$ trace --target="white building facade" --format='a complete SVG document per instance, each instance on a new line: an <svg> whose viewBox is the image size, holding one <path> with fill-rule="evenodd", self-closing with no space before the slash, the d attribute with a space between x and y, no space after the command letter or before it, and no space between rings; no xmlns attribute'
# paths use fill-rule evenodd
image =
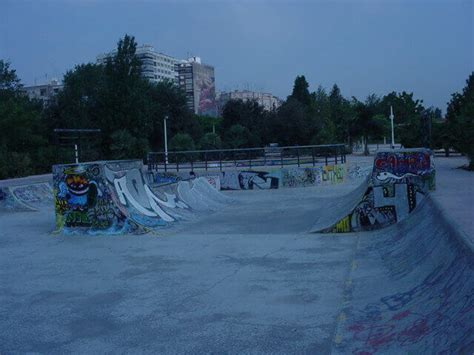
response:
<svg viewBox="0 0 474 355"><path fill-rule="evenodd" d="M272 93L257 92L246 90L240 91L236 90L231 92L222 92L218 94L218 102L219 112L222 113L222 109L229 100L241 100L245 102L249 101L254 100L261 106L266 110L269 111L276 109L281 106L282 100L271 94Z"/></svg>
<svg viewBox="0 0 474 355"><path fill-rule="evenodd" d="M177 83L177 73L175 70L175 64L179 62L176 58L156 51L152 45L148 45L137 46L136 53L137 57L141 60L142 64L141 69L142 75L150 81L155 83L167 80ZM102 54L97 57L97 63L102 64L106 64L107 58L112 56L116 53L116 49L108 53Z"/></svg>
<svg viewBox="0 0 474 355"><path fill-rule="evenodd" d="M30 99L41 100L46 107L51 101L63 88L63 84L56 79L52 79L49 83L39 85L27 86L23 87L23 90Z"/></svg>

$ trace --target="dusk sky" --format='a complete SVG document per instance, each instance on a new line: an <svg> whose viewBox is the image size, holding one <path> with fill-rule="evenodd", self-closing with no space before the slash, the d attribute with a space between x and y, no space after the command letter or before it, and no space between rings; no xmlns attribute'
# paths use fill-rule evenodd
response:
<svg viewBox="0 0 474 355"><path fill-rule="evenodd" d="M139 44L152 44L158 51L183 59L191 55L201 56L203 62L215 66L216 90L250 89L270 92L282 98L290 94L295 76L304 74L313 92L320 85L328 89L336 82L346 97L355 96L361 100L371 93L382 95L394 90L414 92L416 98L423 99L426 106L439 106L444 113L451 94L462 89L468 76L474 69L474 1L307 1L100 1L86 0L66 1L0 0L0 59L9 60L25 85L44 82L54 77L61 79L63 74L77 64L95 61L98 54L115 48L117 40L126 33L133 35Z"/></svg>

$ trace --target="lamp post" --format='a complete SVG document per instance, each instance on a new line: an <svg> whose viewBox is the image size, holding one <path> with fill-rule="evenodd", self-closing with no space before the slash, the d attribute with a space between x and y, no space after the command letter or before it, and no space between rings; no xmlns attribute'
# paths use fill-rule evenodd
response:
<svg viewBox="0 0 474 355"><path fill-rule="evenodd" d="M393 149L395 148L394 131L394 118L392 106L390 106L390 115L389 117L391 121L391 148Z"/></svg>
<svg viewBox="0 0 474 355"><path fill-rule="evenodd" d="M167 114L164 118L164 133L165 151L165 161L167 165L168 163L168 154L167 137L167 123L168 117Z"/></svg>

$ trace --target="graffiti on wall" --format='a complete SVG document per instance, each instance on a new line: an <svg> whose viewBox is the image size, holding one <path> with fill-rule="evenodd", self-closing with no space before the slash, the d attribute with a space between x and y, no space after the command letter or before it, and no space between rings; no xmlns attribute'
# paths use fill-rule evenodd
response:
<svg viewBox="0 0 474 355"><path fill-rule="evenodd" d="M166 209L177 209L175 208L187 209L188 207L185 203L179 200L175 194L165 193L163 198L158 197L144 181L141 171L135 168L122 172L116 172L109 169L105 165L105 173L107 180L113 187L114 193L119 203L129 216L140 224L145 224L148 226L162 225L162 222L171 222L175 221L175 216Z"/></svg>
<svg viewBox="0 0 474 355"><path fill-rule="evenodd" d="M271 173L263 171L256 171L249 170L245 171L233 171L221 172L220 179L220 186L222 190L237 190L241 189L243 190L266 189L277 189L279 185L279 177Z"/></svg>
<svg viewBox="0 0 474 355"><path fill-rule="evenodd" d="M322 178L322 167L314 168L299 168L286 168L282 169L282 187L300 187L316 185L317 184L321 184Z"/></svg>
<svg viewBox="0 0 474 355"><path fill-rule="evenodd" d="M122 228L125 223L125 216L113 206L111 192L102 176L101 167L99 164L77 164L79 165L56 166L53 168L54 190L56 218L56 222L58 230L69 227L81 227L95 229Z"/></svg>
<svg viewBox="0 0 474 355"><path fill-rule="evenodd" d="M218 190L244 190L275 189L283 187L298 187L313 186L325 184L335 184L344 182L346 174L346 166L343 164L326 166L310 167L273 168L269 170L229 170L218 172L203 172L161 173L155 174L154 183L161 183L193 179L197 177L203 177L207 179L210 184Z"/></svg>
<svg viewBox="0 0 474 355"><path fill-rule="evenodd" d="M417 191L425 193L435 189L435 168L432 153L427 149L417 149L419 150L407 151L378 152L374 160L374 164L372 174L372 184L377 185L396 184L400 183L411 184L415 186Z"/></svg>
<svg viewBox="0 0 474 355"><path fill-rule="evenodd" d="M327 165L323 167L322 176L322 181L324 182L328 182L332 184L342 183L344 181L345 171L345 165Z"/></svg>
<svg viewBox="0 0 474 355"><path fill-rule="evenodd" d="M405 219L415 208L417 204L427 192L434 189L435 174L433 158L431 152L425 148L411 151L378 152L375 158L371 178L368 188L361 200L350 214L322 232L354 232L381 228Z"/></svg>
<svg viewBox="0 0 474 355"><path fill-rule="evenodd" d="M411 287L392 292L364 306L349 309L346 315L347 319L344 325L345 339L337 345L339 352L364 354L381 353L390 353L394 348L398 352L413 353L432 348L438 353L469 353L467 350L472 342L472 291L474 262L471 255L460 247L449 243L442 246L446 249L445 258L428 273L416 284ZM392 268L407 269L405 261L411 260L412 256L405 256L403 252L403 260L398 254L389 267L390 272L400 273ZM424 247L410 248L409 244L404 246L418 252L426 253L418 263L431 259L429 251ZM434 238L430 238L433 244L439 244ZM411 348L411 351L403 350L403 347Z"/></svg>
<svg viewBox="0 0 474 355"><path fill-rule="evenodd" d="M80 228L92 230L128 231L133 232L143 227L151 227L162 226L168 222L174 221L179 217L172 212L176 209L185 209L190 208L173 193L164 192L159 196L146 184L139 168L123 169L118 165L103 163L84 164L57 166L53 167L54 189L57 230L65 228Z"/></svg>

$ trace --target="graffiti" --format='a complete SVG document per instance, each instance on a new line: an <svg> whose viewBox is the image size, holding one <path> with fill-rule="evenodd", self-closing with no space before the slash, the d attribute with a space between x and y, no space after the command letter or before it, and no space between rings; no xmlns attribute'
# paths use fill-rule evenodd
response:
<svg viewBox="0 0 474 355"><path fill-rule="evenodd" d="M247 189L251 190L255 188L258 189L277 189L279 181L278 177L274 177L267 172L259 171L243 171L238 174L239 185L241 189Z"/></svg>
<svg viewBox="0 0 474 355"><path fill-rule="evenodd" d="M434 182L435 172L431 152L425 148L410 151L378 152L375 158L369 186L360 203L345 217L330 227L321 231L326 232L352 232L382 228L400 221L404 219L415 209L417 204L427 192L434 189ZM323 180L327 178L324 173L327 170L331 171L331 167L324 168L323 172ZM346 221L350 220L349 229ZM337 177L330 177L336 180Z"/></svg>
<svg viewBox="0 0 474 355"><path fill-rule="evenodd" d="M219 191L221 189L220 178L218 175L216 176L205 176L205 178L209 184L217 190Z"/></svg>
<svg viewBox="0 0 474 355"><path fill-rule="evenodd" d="M149 186L144 181L141 172L137 169L133 169L126 171L126 173L119 177L106 167L106 175L108 180L113 186L117 197L121 205L127 207L131 207L140 214L146 217L159 218L166 222L171 222L176 220L162 208L166 207L171 209L178 208L188 208L188 206L181 201L177 200L176 195L165 193L165 199L161 199L153 193Z"/></svg>
<svg viewBox="0 0 474 355"><path fill-rule="evenodd" d="M286 168L282 170L282 187L295 187L310 186L320 184L322 179L322 170L319 168Z"/></svg>
<svg viewBox="0 0 474 355"><path fill-rule="evenodd" d="M335 224L334 228L334 232L340 233L345 232L349 232L351 229L351 216L347 216L343 218L340 221Z"/></svg>
<svg viewBox="0 0 474 355"><path fill-rule="evenodd" d="M344 180L345 170L345 166L343 165L327 165L323 167L323 171L322 180L324 182L329 182L333 184L338 183L342 183Z"/></svg>
<svg viewBox="0 0 474 355"><path fill-rule="evenodd" d="M103 170L100 164L95 163L91 164L59 165L53 166L53 176L54 186L53 191L57 230L66 232L78 228L88 231L99 230L104 230L104 232L113 232L117 229L127 228L132 232L137 230L137 226L130 223L126 223L126 219L122 212L113 203L109 186L103 177Z"/></svg>
<svg viewBox="0 0 474 355"><path fill-rule="evenodd" d="M434 268L410 288L378 298L364 306L351 309L346 314L347 320L343 328L347 335L346 339L338 345L340 353L390 353L395 348L396 352L411 353L418 353L435 348L437 353L465 353L461 349L472 344L474 334L472 329L474 304L472 300L472 292L474 263L472 257L465 249L450 242L440 241L433 243L440 235L428 238L433 242L426 245L437 244L446 251L447 258L440 260ZM424 248L411 248L408 242L403 248L405 252L410 249L423 250L424 258L417 262L418 266L423 263L433 264L432 251L426 254ZM389 271L393 271L392 267L398 268L405 263L398 254L397 261L389 264ZM381 248L377 248L383 261L385 257L386 243ZM398 239L400 236L394 235L391 239ZM363 289L356 290L365 294Z"/></svg>
<svg viewBox="0 0 474 355"><path fill-rule="evenodd" d="M420 175L435 166L432 166L432 160L429 150L407 151L399 150L401 151L387 152L378 152L374 161L374 171L381 171L396 174L402 174L410 173Z"/></svg>
<svg viewBox="0 0 474 355"><path fill-rule="evenodd" d="M157 185L174 183L178 182L180 180L179 176L178 176L174 174L164 173L160 173L155 176L155 181L154 181Z"/></svg>
<svg viewBox="0 0 474 355"><path fill-rule="evenodd" d="M268 172L260 171L253 171L250 170L246 171L235 171L221 172L220 179L220 186L222 190L237 190L241 189L245 190L262 189L277 189L279 185L279 177L275 176L275 175Z"/></svg>

